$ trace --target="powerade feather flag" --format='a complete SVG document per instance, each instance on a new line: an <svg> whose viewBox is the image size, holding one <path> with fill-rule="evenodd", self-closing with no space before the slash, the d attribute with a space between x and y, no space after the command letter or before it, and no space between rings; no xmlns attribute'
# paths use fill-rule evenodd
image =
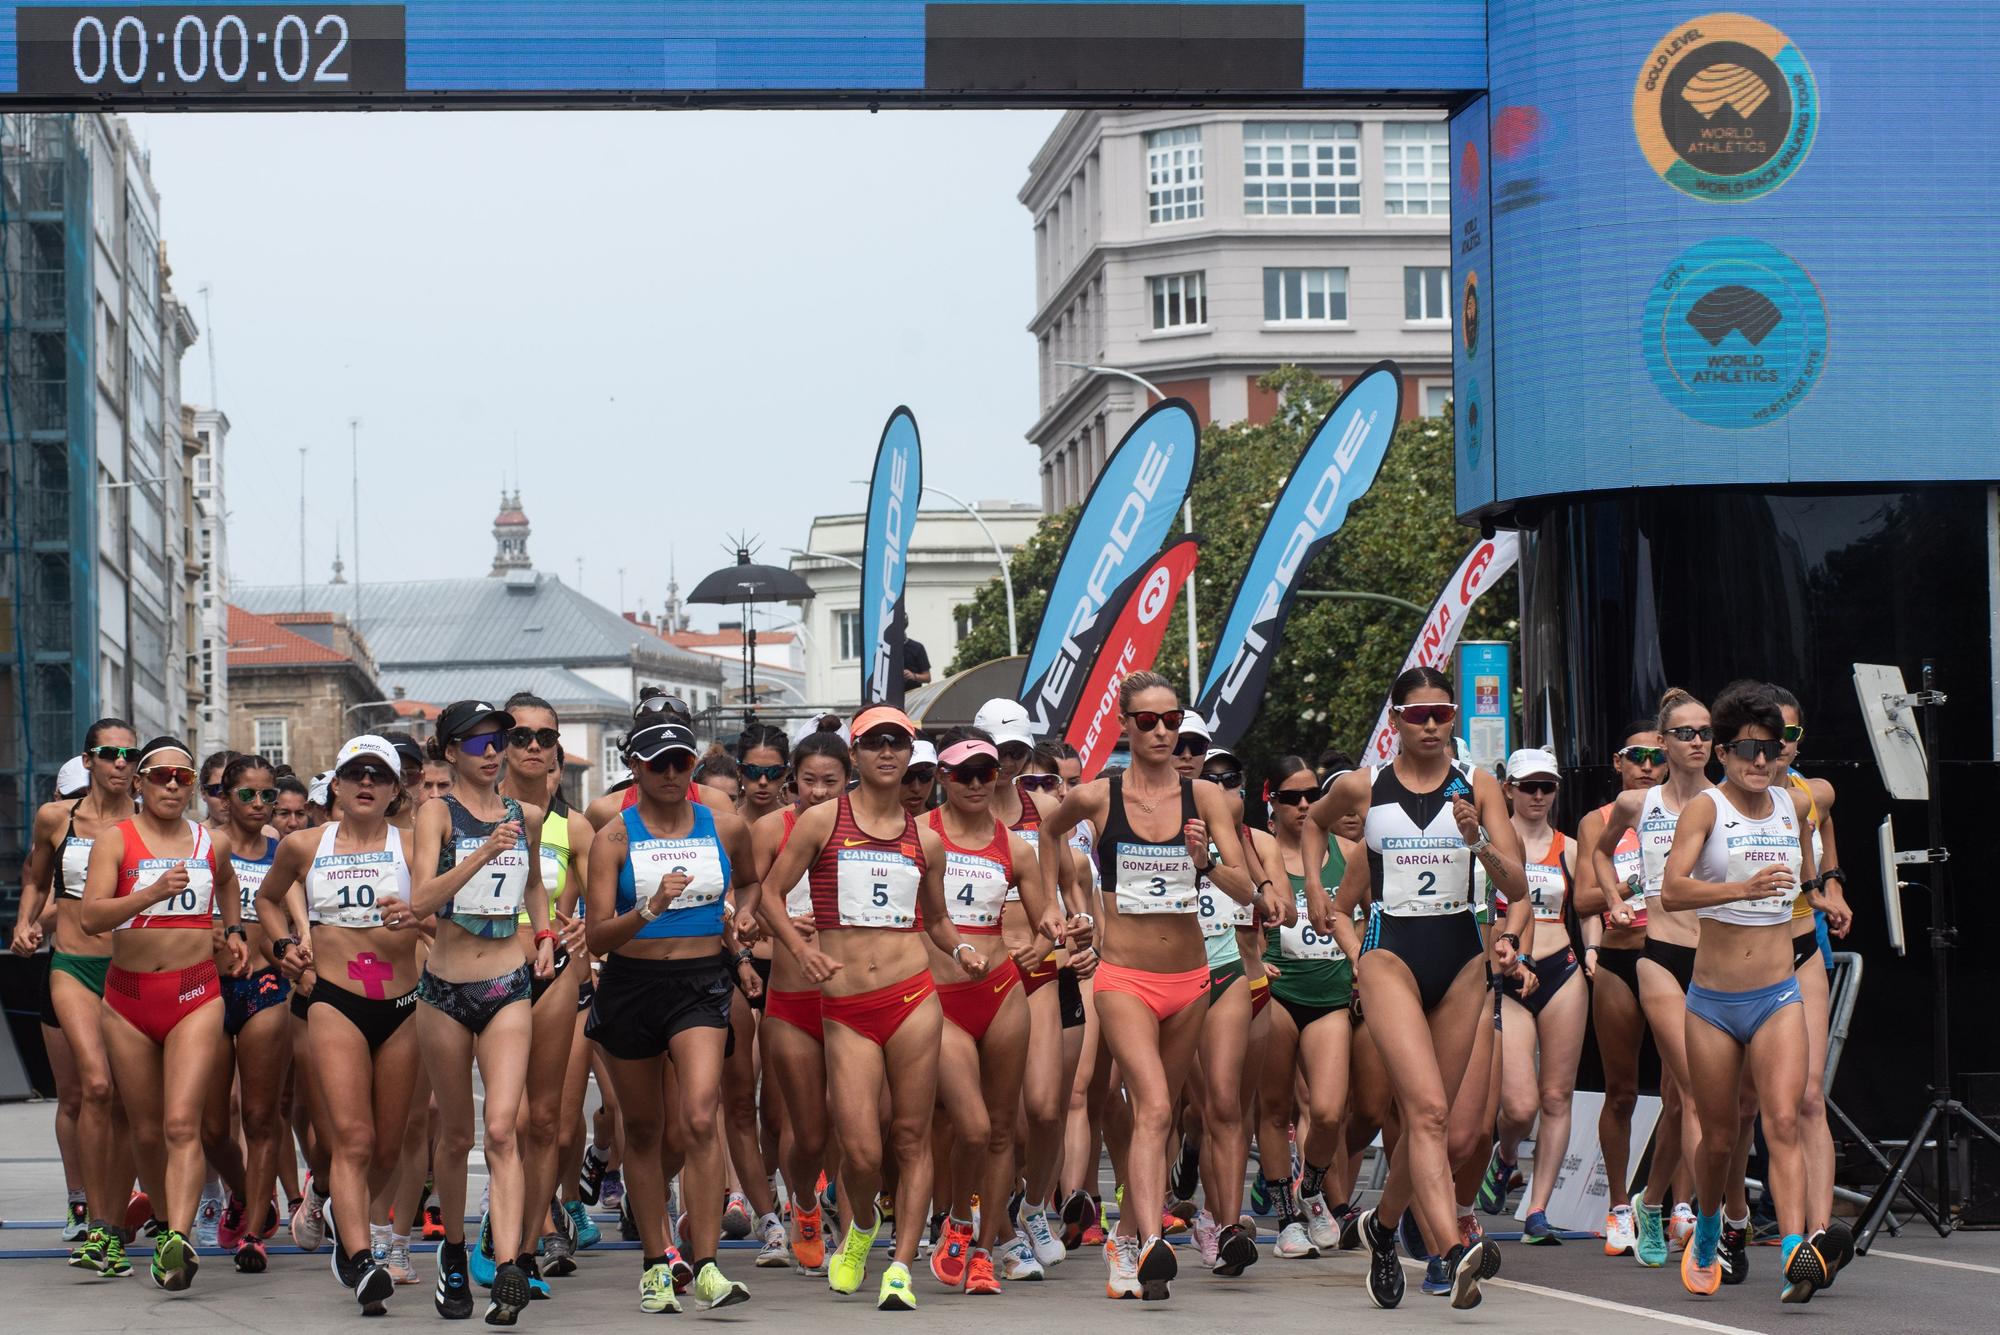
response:
<svg viewBox="0 0 2000 1335"><path fill-rule="evenodd" d="M1064 739L1079 752L1082 782L1096 777L1114 750L1123 728L1118 711L1119 688L1126 675L1153 668L1179 592L1197 567L1198 540L1190 536L1171 545L1148 568L1125 586L1114 600L1119 609L1108 630Z"/></svg>
<svg viewBox="0 0 2000 1335"><path fill-rule="evenodd" d="M861 704L884 704L901 707L904 697L902 666L905 618L900 615L904 593L908 553L918 512L922 481L921 447L914 415L901 405L890 416L881 437L873 471L868 505L863 560L861 616L862 645L871 646L862 663Z"/></svg>
<svg viewBox="0 0 2000 1335"><path fill-rule="evenodd" d="M1054 737L1066 727L1097 645L1104 640L1099 618L1117 590L1160 551L1179 513L1193 475L1198 447L1199 426L1192 406L1182 399L1169 399L1153 407L1132 426L1109 457L1092 488L1051 583L1048 601L1027 661L1018 698L1028 712L1032 730L1040 737Z"/></svg>
<svg viewBox="0 0 2000 1335"><path fill-rule="evenodd" d="M1415 666L1445 667L1457 642L1475 601L1514 566L1519 556L1519 536L1508 530L1475 543L1440 592L1398 674ZM1361 761L1365 765L1376 766L1394 759L1398 749L1396 733L1390 722L1386 700Z"/></svg>
<svg viewBox="0 0 2000 1335"><path fill-rule="evenodd" d="M1373 484L1393 432L1401 399L1401 372L1392 361L1376 364L1346 389L1321 423L1276 502L1232 602L1197 706L1210 723L1215 747L1233 747L1255 719L1297 588L1299 575L1343 523L1351 506Z"/></svg>

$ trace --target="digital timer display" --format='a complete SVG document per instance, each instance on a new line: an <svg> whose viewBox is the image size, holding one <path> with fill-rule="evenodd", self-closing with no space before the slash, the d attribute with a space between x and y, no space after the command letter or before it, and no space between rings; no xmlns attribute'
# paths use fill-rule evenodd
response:
<svg viewBox="0 0 2000 1335"><path fill-rule="evenodd" d="M276 98L401 92L405 90L405 13L402 5L359 4L303 7L282 5L22 8L16 11L19 89L23 94L120 97L230 93Z"/></svg>

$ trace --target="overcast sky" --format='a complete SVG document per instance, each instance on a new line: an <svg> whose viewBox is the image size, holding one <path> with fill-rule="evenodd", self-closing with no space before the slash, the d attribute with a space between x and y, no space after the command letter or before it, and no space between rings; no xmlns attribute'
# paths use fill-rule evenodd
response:
<svg viewBox="0 0 2000 1335"><path fill-rule="evenodd" d="M485 574L502 475L521 488L534 564L582 586L597 601L615 605L623 566L626 607L659 608L672 548L683 587L725 561L724 537L747 530L779 564L818 513L857 511L883 420L899 401L914 408L924 437L927 479L968 498L1039 500L1035 453L1022 436L1036 415L1031 222L1014 197L1056 112L705 112L141 115L132 122L151 152L174 283L205 335L183 363L183 396L206 402L211 364L232 430L226 455L231 579L249 584L298 580L300 447L306 447L306 577L327 579L337 527L351 578L355 567L348 419L360 418L361 574L367 581Z"/></svg>

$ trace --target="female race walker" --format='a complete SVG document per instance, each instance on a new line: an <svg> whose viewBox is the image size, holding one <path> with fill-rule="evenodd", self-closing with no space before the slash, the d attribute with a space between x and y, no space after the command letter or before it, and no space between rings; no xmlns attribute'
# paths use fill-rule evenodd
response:
<svg viewBox="0 0 2000 1335"><path fill-rule="evenodd" d="M1724 780L1682 811L1667 862L1661 902L1670 911L1693 911L1704 921L1686 1002L1685 1036L1691 1095L1703 1128L1696 1164L1700 1215L1681 1264L1684 1285L1695 1294L1713 1294L1721 1284L1722 1205L1738 1118L1738 1089L1746 1069L1757 1094L1769 1158L1770 1189L1782 1233L1783 1302L1806 1303L1827 1278L1822 1234L1806 1239L1806 1176L1799 1131L1809 1046L1792 948L1792 906L1803 885L1813 880L1812 828L1800 817L1784 782L1782 716L1776 696L1761 682L1737 682L1723 690L1712 710L1716 748L1722 753Z"/></svg>
<svg viewBox="0 0 2000 1335"><path fill-rule="evenodd" d="M1230 872L1242 873L1247 863L1221 788L1187 779L1175 771L1174 752L1186 716L1169 681L1155 672L1125 676L1118 695L1132 760L1123 774L1081 785L1043 822L1040 855L1044 882L1057 883L1070 831L1087 819L1099 833L1098 956L1093 995L1107 1048L1124 1081L1132 1112L1126 1203L1107 1253L1107 1296L1163 1301L1178 1270L1172 1247L1160 1234L1166 1192L1166 1151L1175 1101L1193 1065L1212 982L1198 916L1197 878L1222 870L1224 891L1230 892Z"/></svg>
<svg viewBox="0 0 2000 1335"><path fill-rule="evenodd" d="M896 1230L892 1260L884 1275L876 1305L882 1310L913 1310L917 1302L910 1275L932 1188L931 1124L935 1105L943 1017L918 931L976 980L986 974L989 962L973 944L962 940L944 905L945 850L937 832L921 825L901 805L901 782L913 749L916 726L897 709L875 706L856 716L852 730L858 788L803 812L767 875L774 886L792 887L809 871L815 935L809 943L775 900L765 908L764 921L810 981L821 985L829 1109L843 1157L839 1194L853 1215L839 1251L828 1262L828 1288L849 1295L864 1283L869 1250L882 1223L879 1211L863 1226L881 1185L885 1119L898 1165L895 1213L908 1224ZM890 1101L886 1120L881 1100L885 1085Z"/></svg>
<svg viewBox="0 0 2000 1335"><path fill-rule="evenodd" d="M1381 1201L1359 1221L1359 1234L1370 1252L1369 1296L1380 1307L1394 1307L1405 1289L1390 1222L1413 1206L1426 1247L1449 1274L1452 1306L1465 1310L1480 1303L1479 1282L1498 1272L1499 1250L1483 1238L1461 1243L1447 1135L1450 1112L1470 1063L1489 1064L1492 1033L1486 976L1521 973L1518 951L1529 913L1520 848L1497 781L1450 756L1451 725L1457 713L1448 679L1433 668L1415 667L1396 677L1390 696L1400 753L1389 765L1340 775L1308 812L1312 818L1301 830L1310 922L1319 933L1334 933L1344 953L1354 960L1372 1034L1399 1107L1402 1129ZM1327 831L1356 811L1363 811L1366 858L1349 863L1335 898L1319 885ZM1473 909L1473 871L1479 865L1509 905L1505 926L1484 945ZM1376 900L1364 943L1351 914L1366 892Z"/></svg>
<svg viewBox="0 0 2000 1335"><path fill-rule="evenodd" d="M247 959L235 875L224 850L219 855L210 829L185 814L197 784L192 753L177 740L162 737L140 749L136 765L144 801L138 812L97 836L89 855L81 917L85 933L112 933L112 956L104 987L102 1031L110 1066L125 1108L142 1181L153 1198L164 1202L167 1227L157 1234L151 1270L155 1283L169 1290L186 1290L199 1267L189 1235L206 1172L200 1138L203 1107L215 1067L223 1059L222 990L210 936L217 904L224 924L224 954L233 975L242 973Z"/></svg>

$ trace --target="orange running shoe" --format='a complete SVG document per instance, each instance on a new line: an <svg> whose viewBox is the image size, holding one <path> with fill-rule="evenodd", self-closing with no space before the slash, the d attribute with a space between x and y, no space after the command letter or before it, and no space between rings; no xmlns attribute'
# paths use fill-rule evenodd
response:
<svg viewBox="0 0 2000 1335"><path fill-rule="evenodd" d="M1691 1238L1682 1253L1681 1271L1684 1287L1692 1294L1707 1296L1717 1292L1722 1282L1722 1270L1719 1253L1712 1255L1707 1266L1700 1266L1697 1262L1697 1250Z"/></svg>
<svg viewBox="0 0 2000 1335"><path fill-rule="evenodd" d="M936 1279L948 1289L962 1288L966 1278L968 1257L972 1245L973 1233L969 1226L947 1217L938 1241L931 1251L930 1266Z"/></svg>
<svg viewBox="0 0 2000 1335"><path fill-rule="evenodd" d="M825 1249L821 1212L816 1202L810 1213L794 1209L791 1248L795 1263L801 1271L816 1274L821 1272L825 1264Z"/></svg>
<svg viewBox="0 0 2000 1335"><path fill-rule="evenodd" d="M976 1249L971 1252L966 1266L964 1286L967 1295L998 1295L1001 1291L1001 1285L995 1273L990 1253L985 1249Z"/></svg>

